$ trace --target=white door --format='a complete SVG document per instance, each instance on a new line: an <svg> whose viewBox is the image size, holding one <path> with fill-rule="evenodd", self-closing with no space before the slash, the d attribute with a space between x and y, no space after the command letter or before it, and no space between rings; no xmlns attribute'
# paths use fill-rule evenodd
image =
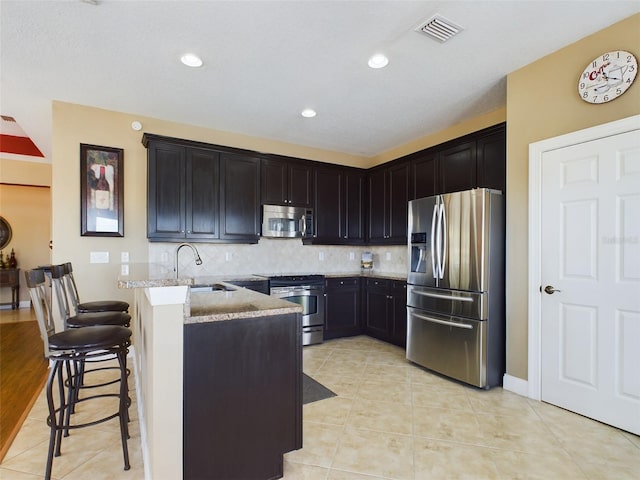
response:
<svg viewBox="0 0 640 480"><path fill-rule="evenodd" d="M541 302L541 396L542 400L640 435L640 132L638 130L545 152L542 157L541 208L542 297Z"/></svg>

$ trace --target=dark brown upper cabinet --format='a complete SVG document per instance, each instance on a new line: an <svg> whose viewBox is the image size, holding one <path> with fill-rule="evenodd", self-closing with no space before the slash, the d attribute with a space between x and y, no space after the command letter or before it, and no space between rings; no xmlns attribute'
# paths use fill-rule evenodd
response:
<svg viewBox="0 0 640 480"><path fill-rule="evenodd" d="M198 149L193 149L161 142L149 144L148 195L148 238L155 240L175 239L210 240L218 238L219 156L217 152Z"/></svg>
<svg viewBox="0 0 640 480"><path fill-rule="evenodd" d="M260 221L261 215L259 191L260 181L260 159L246 154L221 153L220 158L221 167L220 198L220 223L221 229L220 240L236 240L254 243L258 241L260 234Z"/></svg>
<svg viewBox="0 0 640 480"><path fill-rule="evenodd" d="M371 171L368 176L368 242L375 244L381 243L388 244L406 244L407 226L407 209L409 197L409 181L410 163L405 161L377 168Z"/></svg>
<svg viewBox="0 0 640 480"><path fill-rule="evenodd" d="M260 231L260 159L242 151L220 151L207 144L145 134L142 142L148 149L148 238L152 241L180 242L185 240L205 242L246 243L257 243Z"/></svg>
<svg viewBox="0 0 640 480"><path fill-rule="evenodd" d="M196 241L254 243L258 242L262 204L289 205L314 209L315 235L311 243L332 245L347 244L406 244L407 204L409 200L438 194L483 187L505 191L506 147L506 124L502 123L415 153L368 170L268 154L151 134L143 134L143 143L148 149L148 238L152 241Z"/></svg>
<svg viewBox="0 0 640 480"><path fill-rule="evenodd" d="M484 187L499 190L504 194L506 186L506 130L503 128L479 137L477 141L476 153L477 157L477 182L479 187Z"/></svg>
<svg viewBox="0 0 640 480"><path fill-rule="evenodd" d="M469 141L444 150L439 153L439 193L447 193L471 189L477 187L476 158L476 143L473 141Z"/></svg>
<svg viewBox="0 0 640 480"><path fill-rule="evenodd" d="M420 156L412 161L412 171L413 189L411 199L422 198L432 196L438 194L438 187L437 164L438 156L437 152L430 152Z"/></svg>
<svg viewBox="0 0 640 480"><path fill-rule="evenodd" d="M412 165L411 194L411 199L427 197L438 194L447 193L475 188L490 188L505 192L506 182L506 129L505 124L500 124L407 156Z"/></svg>
<svg viewBox="0 0 640 480"><path fill-rule="evenodd" d="M365 179L364 174L354 169L326 166L314 168L313 178L314 202L314 217L315 227L313 243L335 244L362 243L364 239L364 191Z"/></svg>
<svg viewBox="0 0 640 480"><path fill-rule="evenodd" d="M261 160L261 190L262 204L286 205L299 206L308 208L312 208L312 168L307 162L301 161L269 158Z"/></svg>

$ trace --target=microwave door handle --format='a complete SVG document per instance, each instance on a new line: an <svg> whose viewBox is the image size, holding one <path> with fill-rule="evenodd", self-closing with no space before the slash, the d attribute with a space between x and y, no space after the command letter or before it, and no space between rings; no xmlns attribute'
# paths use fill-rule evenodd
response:
<svg viewBox="0 0 640 480"><path fill-rule="evenodd" d="M444 203L440 203L440 220L442 227L440 231L441 245L441 255L439 265L439 277L440 279L444 278L444 273L446 265L446 258L448 238L447 237L447 226L446 213Z"/></svg>
<svg viewBox="0 0 640 480"><path fill-rule="evenodd" d="M435 243L435 239L436 219L438 211L438 203L434 207L432 215L431 230L431 244L430 246L433 278L437 278L437 273L438 273L436 264Z"/></svg>

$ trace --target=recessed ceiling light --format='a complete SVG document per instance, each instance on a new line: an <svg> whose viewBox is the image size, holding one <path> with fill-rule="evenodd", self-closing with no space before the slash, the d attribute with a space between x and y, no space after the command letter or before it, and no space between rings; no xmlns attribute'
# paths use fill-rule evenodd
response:
<svg viewBox="0 0 640 480"><path fill-rule="evenodd" d="M199 67L203 65L203 61L196 55L191 53L186 53L188 54L184 54L181 58L181 62L185 65L191 67Z"/></svg>
<svg viewBox="0 0 640 480"><path fill-rule="evenodd" d="M307 118L311 118L316 116L316 111L312 109L306 108L308 109L304 109L301 113L302 116Z"/></svg>
<svg viewBox="0 0 640 480"><path fill-rule="evenodd" d="M376 69L382 68L388 65L389 61L389 60L385 55L381 54L374 54L368 61L369 68L370 67Z"/></svg>

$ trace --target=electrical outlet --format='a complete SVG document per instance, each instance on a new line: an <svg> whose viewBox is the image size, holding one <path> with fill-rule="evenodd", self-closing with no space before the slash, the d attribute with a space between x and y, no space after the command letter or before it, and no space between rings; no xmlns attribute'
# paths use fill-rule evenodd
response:
<svg viewBox="0 0 640 480"><path fill-rule="evenodd" d="M319 261L323 261L325 260L325 256L323 251L320 251L319 254Z"/></svg>
<svg viewBox="0 0 640 480"><path fill-rule="evenodd" d="M391 252L386 252L386 260L389 261L391 260Z"/></svg>
<svg viewBox="0 0 640 480"><path fill-rule="evenodd" d="M351 260L351 261L355 260L355 252L350 252L349 255L349 260Z"/></svg>
<svg viewBox="0 0 640 480"><path fill-rule="evenodd" d="M121 275L124 276L128 276L129 274L129 265L127 264L122 264L121 267Z"/></svg>
<svg viewBox="0 0 640 480"><path fill-rule="evenodd" d="M228 262L232 260L232 252L227 252L229 251L225 252L225 260Z"/></svg>
<svg viewBox="0 0 640 480"><path fill-rule="evenodd" d="M121 252L121 263L129 263L129 252Z"/></svg>
<svg viewBox="0 0 640 480"><path fill-rule="evenodd" d="M105 264L109 263L109 252L90 252L90 263L93 264L98 264L100 263Z"/></svg>

